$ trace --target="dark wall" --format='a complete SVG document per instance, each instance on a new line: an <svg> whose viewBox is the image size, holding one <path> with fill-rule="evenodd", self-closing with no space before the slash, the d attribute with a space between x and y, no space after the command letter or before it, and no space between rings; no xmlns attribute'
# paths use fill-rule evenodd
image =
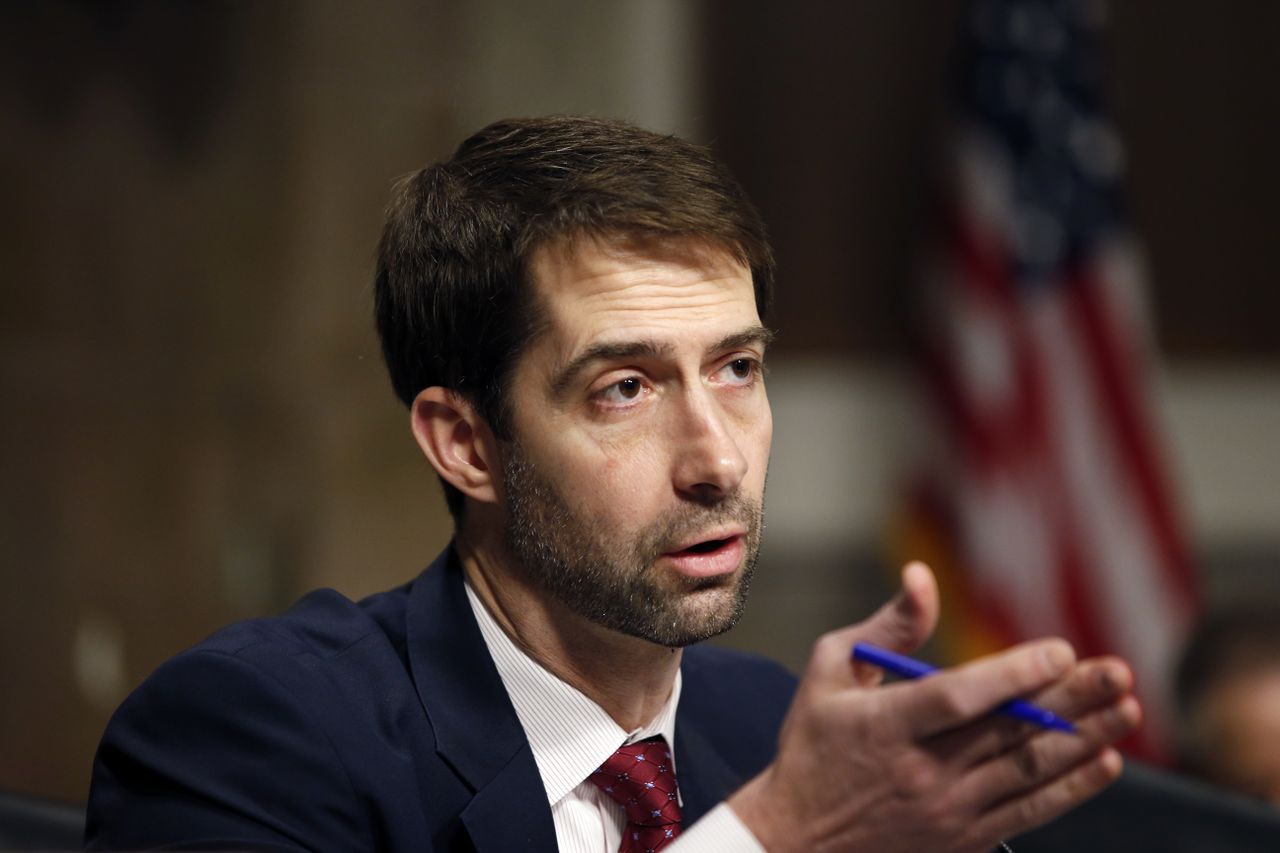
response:
<svg viewBox="0 0 1280 853"><path fill-rule="evenodd" d="M372 254L393 179L446 153L461 135L442 90L426 84L459 61L450 51L448 7L404 2L373 16L340 4L171 4L34 3L0 12L0 98L5 156L0 164L0 400L0 544L0 788L77 799L87 794L90 758L111 709L159 662L233 619L279 610L308 588L333 585L356 597L415 575L447 539L450 523L385 377L371 321Z"/></svg>
<svg viewBox="0 0 1280 853"><path fill-rule="evenodd" d="M767 0L710 0L704 20L707 61L709 133L761 206L774 232L781 266L780 353L873 355L901 351L915 253L928 233L931 148L946 117L946 73L965 3L774 3ZM1131 217L1148 251L1158 339L1171 358L1273 360L1280 355L1280 337L1274 330L1280 302L1272 271L1280 184L1280 52L1273 47L1280 30L1280 5L1242 1L1212 4L1141 1L1109 3L1107 95L1128 150Z"/></svg>

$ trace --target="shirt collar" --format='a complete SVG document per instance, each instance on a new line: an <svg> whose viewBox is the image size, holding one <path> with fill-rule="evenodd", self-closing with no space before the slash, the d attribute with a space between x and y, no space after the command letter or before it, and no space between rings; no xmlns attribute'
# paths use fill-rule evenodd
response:
<svg viewBox="0 0 1280 853"><path fill-rule="evenodd" d="M494 619L468 582L465 587L470 605L489 651L526 734L550 803L554 805L581 783L622 745L657 735L665 737L672 754L672 769L676 769L675 718L682 682L681 673L677 671L668 700L649 724L629 732L619 727L600 706L581 692L553 674L519 648Z"/></svg>

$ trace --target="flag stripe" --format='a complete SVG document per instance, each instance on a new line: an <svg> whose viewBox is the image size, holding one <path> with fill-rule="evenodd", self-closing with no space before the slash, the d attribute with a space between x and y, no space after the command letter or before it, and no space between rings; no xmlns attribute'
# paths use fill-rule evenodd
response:
<svg viewBox="0 0 1280 853"><path fill-rule="evenodd" d="M1141 303L1123 290L1137 281L1111 262L1127 242L1119 206L1118 139L1098 110L1096 24L1073 15L1066 7L1015 0L989 0L969 34L960 101L965 109L953 141L951 179L934 265L924 285L924 333L919 345L938 432L938 455L917 493L932 496L916 508L920 528L943 538L949 586L965 585L963 612L978 624L976 634L1006 642L1061 632L1084 654L1118 652L1132 663L1150 723L1138 747L1147 758L1159 757L1166 721L1162 691L1181 630L1198 603L1192 567L1178 523L1146 387L1152 351Z"/></svg>
<svg viewBox="0 0 1280 853"><path fill-rule="evenodd" d="M1152 427L1142 404L1146 401L1142 383L1134 376L1139 357L1123 357L1119 351L1129 329L1121 328L1116 317L1115 306L1105 304L1102 286L1089 286L1082 282L1071 289L1078 297L1076 308L1081 318L1081 331L1089 340L1093 368L1101 384L1104 397L1102 406L1116 421L1117 435L1123 446L1125 462L1130 465L1151 525L1156 532L1161 553L1161 566L1170 573L1166 581L1170 588L1180 593L1179 609L1184 616L1189 613L1196 583L1181 532L1175 521L1163 470L1156 456L1156 432Z"/></svg>

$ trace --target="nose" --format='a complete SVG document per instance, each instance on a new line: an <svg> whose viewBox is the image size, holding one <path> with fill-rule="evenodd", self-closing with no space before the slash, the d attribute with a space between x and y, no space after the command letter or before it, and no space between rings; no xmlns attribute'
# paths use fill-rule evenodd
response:
<svg viewBox="0 0 1280 853"><path fill-rule="evenodd" d="M704 391L688 394L683 415L678 421L674 439L674 458L673 483L676 490L682 497L706 504L716 503L736 490L747 473L748 463L737 440L731 423L709 394Z"/></svg>

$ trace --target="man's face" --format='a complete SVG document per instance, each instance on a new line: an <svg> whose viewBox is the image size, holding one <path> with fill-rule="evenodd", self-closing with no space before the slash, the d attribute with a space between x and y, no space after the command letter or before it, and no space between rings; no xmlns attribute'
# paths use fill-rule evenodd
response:
<svg viewBox="0 0 1280 853"><path fill-rule="evenodd" d="M503 446L503 476L510 551L541 589L580 616L611 629L676 648L728 630L740 614L759 544L772 424L761 368L768 336L757 313L750 271L722 251L691 243L628 247L580 240L571 249L547 248L534 255L531 273L549 322L517 364L509 390L515 440Z"/></svg>

